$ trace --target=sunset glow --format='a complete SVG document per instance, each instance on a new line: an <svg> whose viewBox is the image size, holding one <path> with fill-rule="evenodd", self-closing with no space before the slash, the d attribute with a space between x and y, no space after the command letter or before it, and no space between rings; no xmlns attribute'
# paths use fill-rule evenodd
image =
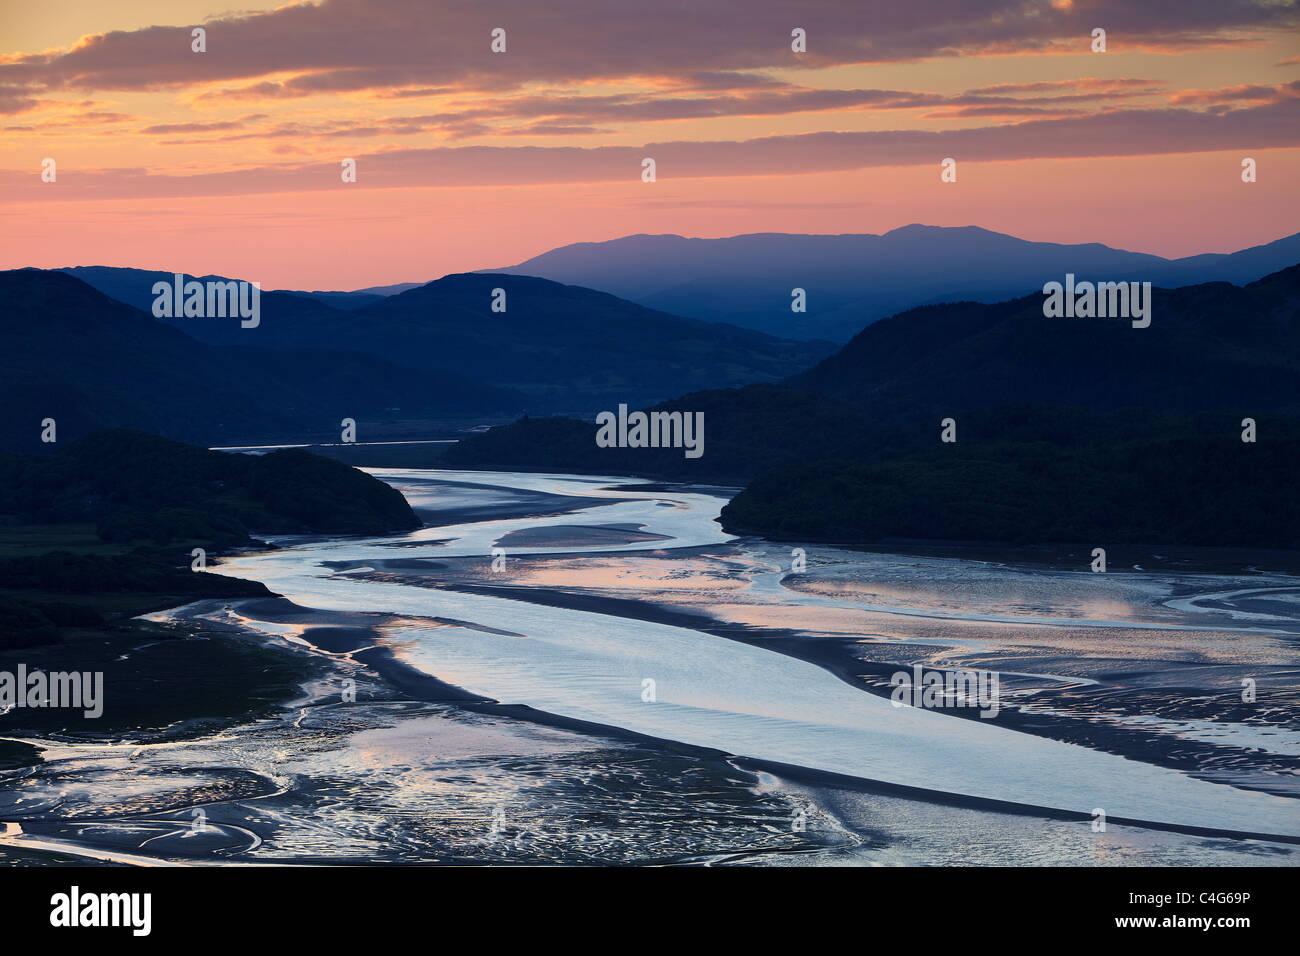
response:
<svg viewBox="0 0 1300 956"><path fill-rule="evenodd" d="M1035 240L1095 242L1168 256L1232 250L1277 239L1300 221L1300 45L1295 6L1244 2L1179 4L1176 24L1155 10L1089 2L1018 5L913 3L856 11L831 4L717 5L707 14L674 4L592 15L516 2L493 5L329 0L211 17L199 3L50 3L37 18L26 4L4 3L0 88L3 267L104 264L249 276L272 288L352 288L512 264L559 245L648 232L712 237L751 232L878 233L909 223L981 226ZM948 156L959 162L958 182L941 184L937 164ZM1246 189L1238 172L1247 155L1258 161L1258 181ZM640 181L641 158L656 159L657 182ZM357 159L357 182L340 181L343 158ZM491 30L506 29L507 52L491 53ZM1107 52L1090 51L1095 26L1107 29ZM807 31L807 53L791 52L794 27ZM41 181L46 157L57 162L57 182ZM206 29L206 52L191 50L196 26Z"/></svg>

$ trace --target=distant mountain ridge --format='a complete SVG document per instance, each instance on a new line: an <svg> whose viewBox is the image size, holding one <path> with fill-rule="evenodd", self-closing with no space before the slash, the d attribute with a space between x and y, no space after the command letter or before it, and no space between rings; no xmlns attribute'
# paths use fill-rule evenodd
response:
<svg viewBox="0 0 1300 956"><path fill-rule="evenodd" d="M1072 271L1080 280L1138 280L1169 288L1207 281L1250 282L1300 261L1300 233L1230 254L1206 254L1174 259L1116 249L1098 243L1068 244L1029 241L977 227L940 227L911 224L880 235L751 234L717 239L684 238L676 235L640 235L564 246L494 272L536 276L602 290L655 309L712 321L728 322L787 338L846 341L871 322L922 305L956 301L998 302L1017 296ZM791 312L792 289L806 290L807 312Z"/></svg>
<svg viewBox="0 0 1300 956"><path fill-rule="evenodd" d="M834 355L779 384L693 393L654 404L653 409L705 413L706 451L701 459L686 459L678 448L597 448L593 423L571 419L525 419L464 440L446 458L455 467L641 474L689 480L744 481L777 464L833 458L872 462L935 449L942 418L956 419L959 448L981 443L1104 443L1199 433L1201 419L1213 419L1212 431L1236 441L1242 418L1256 419L1264 429L1281 420L1300 420L1300 264L1242 287L1220 282L1153 292L1151 326L1138 330L1122 319L1044 317L1041 293L992 304L970 302L920 307L868 326Z"/></svg>
<svg viewBox="0 0 1300 956"><path fill-rule="evenodd" d="M149 313L153 299L152 289L155 281L171 282L175 273L170 272L123 267L93 266L73 266L57 270L74 276L109 296ZM417 287L420 283L402 283L348 291L263 290L262 294L273 296L291 295L314 300L341 309L351 309L374 303L388 296ZM186 276L203 281L230 281L231 277L211 275L199 276Z"/></svg>
<svg viewBox="0 0 1300 956"><path fill-rule="evenodd" d="M414 418L518 412L522 397L448 371L433 376L361 352L327 349L308 337L294 352L250 347L250 339L234 337L241 345L206 344L60 271L25 269L0 272L0 403L7 411L0 419L0 448L25 451L52 450L39 441L41 421L54 418L60 443L101 428L129 427L188 441L230 444L308 434L337 435L343 416L361 420L399 415ZM238 319L198 319L242 331ZM312 302L308 307L346 315Z"/></svg>
<svg viewBox="0 0 1300 956"><path fill-rule="evenodd" d="M777 381L811 365L834 350L832 345L778 339L749 329L666 314L600 292L525 276L465 274L447 276L415 288L340 308L323 293L262 292L259 326L243 329L238 323L184 317L159 320L207 343L282 350L308 347L363 352L408 369L438 373L448 369L477 382L505 388L524 396L524 407L533 412L558 411L585 414L623 402L638 403L698 389ZM108 295L149 311L154 281L172 282L172 273L99 268L70 270ZM494 289L504 289L504 311L493 310Z"/></svg>
<svg viewBox="0 0 1300 956"><path fill-rule="evenodd" d="M788 380L787 385L870 409L875 416L897 421L1018 402L1108 410L1133 407L1174 415L1240 409L1242 416L1265 411L1300 415L1300 264L1240 287L1222 281L1153 291L1150 327L1135 330L1125 318L1045 318L1042 293L993 304L961 303L916 308L868 326L834 355Z"/></svg>

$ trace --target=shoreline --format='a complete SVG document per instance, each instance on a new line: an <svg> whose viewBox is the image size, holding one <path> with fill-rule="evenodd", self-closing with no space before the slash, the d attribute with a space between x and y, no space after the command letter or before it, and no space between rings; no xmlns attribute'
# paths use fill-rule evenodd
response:
<svg viewBox="0 0 1300 956"><path fill-rule="evenodd" d="M525 705L507 704L469 692L401 662L388 648L378 645L380 627L335 626L325 623L336 615L298 607L284 598L248 598L229 603L237 610L243 606L273 603L283 614L304 614L317 620L298 636L309 648L236 622L207 622L225 638L249 643L271 654L283 654L300 661L304 654L324 659L329 673L315 678L328 680L346 672L339 664L341 655L361 665L382 687L397 692L397 698L357 699L361 703L400 703L407 701L444 704L456 709L536 726L558 729L596 740L606 740L656 753L729 766L757 782L760 775L771 775L781 787L792 785L820 795L818 802L836 804L841 798L830 799L831 792L898 799L919 805L1047 821L1084 824L1091 819L1088 814L906 786L757 758L638 733L615 726L572 718ZM35 855L56 866L60 854L76 861L128 865L148 863L194 865L342 865L353 861L307 858L278 861L161 857L125 852L91 842L84 845L37 835L8 844L15 850ZM1212 839L1259 842L1281 846L1300 846L1300 838L1247 830L1185 826L1123 817L1110 817L1113 826ZM294 711L337 704L330 698L308 692L306 680L301 686L306 696L278 703L279 719L292 720ZM776 851L763 850L732 855L738 861ZM217 601L184 604L199 613ZM664 862L689 863L702 860L685 858ZM0 858L7 844L0 839Z"/></svg>
<svg viewBox="0 0 1300 956"><path fill-rule="evenodd" d="M832 787L860 793L896 797L935 805L1044 819L1087 823L1093 818L1086 813L910 786L764 759L631 731L617 726L574 718L522 704L507 704L466 690L400 661L389 649L375 644L380 638L378 626L371 631L375 641L364 645L359 637L349 657L372 669L387 685L423 702L448 704L477 713L485 714L705 759L719 759L752 772L765 772L795 783L817 788ZM800 655L789 646L774 646L771 640L738 637L741 627L701 627L697 615L670 611L651 605L639 605L644 611L638 619L691 628L795 657L820 666L858 689L887 698L889 694L864 686L845 666L826 655ZM1108 822L1148 830L1236 840L1256 840L1300 846L1300 836L1227 828L1207 828L1114 816ZM554 601L554 606L592 610L592 605L621 599L566 595L573 603ZM507 586L444 585L442 589L484 593L512 590ZM339 629L321 625L304 630L302 640L318 640ZM329 655L338 651L311 641L317 649ZM1023 717L1021 723L1042 722L1043 716ZM958 710L949 715L978 719ZM1111 751L1135 760L1132 752ZM1032 732L1021 726L1010 729ZM536 603L553 603L539 598ZM310 615L330 613L309 611Z"/></svg>
<svg viewBox="0 0 1300 956"><path fill-rule="evenodd" d="M898 663L881 664L859 660L848 649L858 641L853 637L803 637L797 630L722 623L711 617L638 600L505 585L450 584L441 584L438 589L488 595L546 606L604 614L694 630L788 656L820 667L857 690L888 700L893 690L888 679L905 665ZM997 722L1011 730L1099 750L1217 782L1224 782L1196 773L1198 753L1212 753L1212 745L1132 729L1120 730L1079 718L1021 712L1013 702L1002 707ZM958 719L980 720L971 708L943 707L946 716ZM1234 782L1227 783L1240 789L1258 791L1295 799L1295 794ZM942 673L951 669L922 665L923 670ZM1157 744L1178 757L1156 751Z"/></svg>
<svg viewBox="0 0 1300 956"><path fill-rule="evenodd" d="M755 781L765 774L791 785L892 798L923 805L1070 823L1088 823L1092 817L1084 813L897 784L726 752L484 697L404 663L384 642L383 627L408 615L361 612L331 612L302 607L282 595L256 597L185 600L154 611L188 630L197 629L244 643L270 655L286 654L299 663L308 657L323 665L296 684L299 693L271 703L280 719L291 720L293 711L336 704L335 696L308 685L360 675L341 664L346 659L364 672L369 689L382 688L380 697L357 698L360 704L427 702L515 723L555 729L590 738L731 767ZM831 636L807 638L800 631L725 623L707 615L650 601L525 586L443 582L436 589L482 594L562 608L684 627L775 652L816 665L856 689L888 698L889 690L878 685L896 666L858 660L849 650L856 638ZM1300 837L1241 829L1200 827L1112 816L1113 825L1204 838L1300 845ZM1001 712L1009 729L1075 743L1061 729L1075 723L1095 737L1098 727L1085 718L1021 715L1012 704ZM427 528L490 518L478 507L417 509ZM195 619L224 605L270 623L289 625L281 631L259 629L251 622ZM535 516L540 492L493 509L492 517ZM1150 751L1137 746L1109 748L1091 738L1089 747L1160 765ZM180 740L200 740L214 732L209 722L191 718ZM591 499L572 498L550 514L566 514L591 504ZM651 491L662 486L627 483L600 486L602 490ZM445 565L423 560L404 570L436 570ZM229 715L219 723L243 727L249 718ZM975 714L952 708L947 715L975 719ZM721 487L696 487L696 491L716 496ZM257 865L260 860L224 860L233 865ZM1163 764L1196 776L1193 767ZM1215 780L1245 790L1270 790ZM1179 741L1181 750L1195 749L1194 743ZM873 553L908 554L898 549L883 552L862 548ZM663 490L688 490L675 483ZM944 554L973 561L970 555ZM250 550L278 550L271 545ZM0 859L6 844L0 839ZM585 552L612 555L622 552Z"/></svg>

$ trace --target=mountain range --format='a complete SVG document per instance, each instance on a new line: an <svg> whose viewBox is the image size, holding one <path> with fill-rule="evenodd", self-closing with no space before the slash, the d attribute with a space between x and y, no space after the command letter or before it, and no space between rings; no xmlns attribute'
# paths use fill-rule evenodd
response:
<svg viewBox="0 0 1300 956"><path fill-rule="evenodd" d="M0 449L42 450L40 422L54 418L59 441L104 428L127 427L209 444L238 444L306 436L338 436L340 420L518 412L525 402L517 394L450 372L431 375L355 351L329 350L308 339L293 351L203 343L63 273L28 269L0 272L0 401L7 412L0 421Z"/></svg>
<svg viewBox="0 0 1300 956"><path fill-rule="evenodd" d="M688 283L707 270L739 297L759 295L750 279L727 281L727 270L815 269L829 288L889 274L898 280L871 299L924 294L934 298L977 277L986 291L1031 275L1006 299L921 305L869 323L863 300L844 299L859 328L838 351L829 341L782 339L733 324L672 315L604 292L521 274L454 274L431 282L335 292L262 291L258 326L244 329L236 319L151 316L155 282L171 283L171 272L102 267L0 272L0 395L11 410L0 440L27 447L44 417L55 418L68 437L102 427L137 427L192 442L237 444L334 436L342 418L416 421L528 416L516 432L502 431L457 450L462 460L491 458L497 467L533 467L528 454L545 416L568 415L576 436L600 409L672 406L664 396L684 396L711 415L710 455L690 473L717 477L755 475L766 457L904 447L914 422L1015 404L1100 412L1135 406L1145 415L1300 414L1294 267L1240 286L1222 281L1155 289L1152 327L1138 330L1116 320L1045 320L1037 288L1068 271L1120 279L1156 273L1253 275L1289 252L1300 236L1236 253L1167 260L1107 248L1031 243L983 230L912 226L880 236L754 236L720 240L638 237L556 250L538 261L617 259L632 293L655 299L637 249L670 250ZM585 437L566 459L561 440L544 455L553 467L584 468ZM807 317L786 309L779 327L787 333ZM946 277L921 290L926 269ZM814 304L825 288L808 282L809 301ZM682 473L682 463L667 462L662 473ZM864 268L857 259L868 247L875 250Z"/></svg>
<svg viewBox="0 0 1300 956"><path fill-rule="evenodd" d="M349 296L372 296L371 300L341 308L326 293L261 292L259 325L243 329L238 321L180 317L158 319L198 340L215 345L296 351L305 347L360 352L452 382L461 377L522 396L515 406L519 411L591 413L621 402L643 403L686 391L780 380L834 351L831 343L787 341L740 327L665 314L600 292L525 276L463 274L451 275L395 294L338 293ZM172 273L95 266L66 270L104 293L145 312L152 308L154 282L172 283Z"/></svg>
<svg viewBox="0 0 1300 956"><path fill-rule="evenodd" d="M1150 327L1134 329L1126 318L1045 318L1041 293L992 304L956 303L916 308L869 325L832 356L788 380L789 385L866 408L879 420L902 421L1020 402L1109 410L1133 407L1179 416L1214 410L1300 414L1300 266L1293 266L1241 287L1222 281L1153 291Z"/></svg>
<svg viewBox="0 0 1300 956"><path fill-rule="evenodd" d="M1030 241L976 227L939 227L913 224L878 235L755 234L714 239L686 238L675 235L635 235L607 241L569 244L496 272L536 276L602 290L648 307L707 320L728 322L789 338L845 342L869 323L920 305L957 301L996 302L1022 295L1070 272L1088 281L1148 281L1166 288L1217 280L1243 285L1300 261L1300 233L1230 254L1205 254L1176 259L1115 249L1098 243L1068 244ZM792 289L806 290L806 313L791 312Z"/></svg>
<svg viewBox="0 0 1300 956"><path fill-rule="evenodd" d="M390 294L366 293L372 300L342 308L307 293L261 292L259 322L245 329L237 318L153 318L153 283L172 281L172 273L96 267L58 271L27 269L0 273L0 397L9 411L0 427L0 444L30 450L45 418L53 418L64 439L106 427L130 427L206 444L244 444L264 441L335 440L342 419L392 421L513 416L527 411L587 414L622 402L641 403L706 386L780 380L830 353L829 343L791 342L732 326L670 316L600 293L530 277L458 275ZM505 312L492 311L495 289L505 289Z"/></svg>
<svg viewBox="0 0 1300 956"><path fill-rule="evenodd" d="M1149 327L1135 329L1128 319L1045 317L1041 293L992 304L962 302L916 308L869 325L834 355L779 384L699 392L659 403L647 411L703 415L704 455L689 459L680 447L599 447L594 423L567 418L524 419L466 439L449 449L444 462L453 467L636 475L746 486L720 512L724 529L795 542L825 541L868 545L904 541L1046 544L1139 547L1171 545L1293 549L1300 547L1300 503L1293 491L1300 460L1300 264L1240 287L1221 281L1152 292Z"/></svg>
<svg viewBox="0 0 1300 956"><path fill-rule="evenodd" d="M1151 326L1137 330L1125 319L1045 318L1040 294L993 304L957 303L917 308L868 326L835 354L779 384L705 391L657 403L651 410L705 413L706 453L699 459L686 459L679 448L598 448L592 422L558 418L528 419L466 439L448 453L448 462L458 467L647 474L670 478L733 482L747 480L777 465L832 458L875 461L932 450L938 442L942 418L956 419L959 443L1046 442L1064 446L1198 433L1204 426L1237 440L1243 417L1261 422L1300 418L1300 268L1299 264L1242 287L1220 282L1152 292Z"/></svg>
<svg viewBox="0 0 1300 956"><path fill-rule="evenodd" d="M97 266L76 266L57 269L78 278L107 295L149 313L154 297L151 290L155 281L172 282L174 273L132 268ZM418 287L421 283L401 283L392 285L371 287L349 291L318 291L268 290L261 294L277 299L282 296L293 296L314 300L339 309L352 309L375 303L389 296ZM211 280L225 282L229 278L214 275L188 276L203 282Z"/></svg>

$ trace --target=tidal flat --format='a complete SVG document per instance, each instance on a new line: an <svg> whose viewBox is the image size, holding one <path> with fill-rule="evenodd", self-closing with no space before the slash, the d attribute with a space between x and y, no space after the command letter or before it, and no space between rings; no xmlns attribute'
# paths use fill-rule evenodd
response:
<svg viewBox="0 0 1300 956"><path fill-rule="evenodd" d="M1281 573L1116 572L1104 575L1001 561L880 554L809 545L797 571L792 546L725 534L714 520L726 496L718 490L633 483L615 478L375 469L414 505L426 527L386 538L274 538L275 549L236 556L213 570L263 583L282 598L198 602L148 617L178 633L217 631L312 669L270 709L177 734L114 731L97 739L14 733L8 745L39 750L41 762L0 771L0 853L131 862L312 863L1143 864L1292 863L1300 837L1296 692L1297 580ZM915 667L997 671L1003 699L992 722L959 708L893 708L889 676ZM1254 680L1255 701L1243 700L1244 679Z"/></svg>

